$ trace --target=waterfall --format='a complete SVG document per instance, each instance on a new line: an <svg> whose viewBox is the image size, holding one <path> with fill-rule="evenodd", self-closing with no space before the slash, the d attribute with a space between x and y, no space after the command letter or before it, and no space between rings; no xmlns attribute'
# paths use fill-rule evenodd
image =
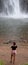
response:
<svg viewBox="0 0 28 65"><path fill-rule="evenodd" d="M7 16L12 15L16 15L19 11L19 9L18 0L2 0L4 1L0 0L0 14L6 15Z"/></svg>
<svg viewBox="0 0 28 65"><path fill-rule="evenodd" d="M21 12L22 4L23 6L22 1L24 0L19 1L21 0L0 0L0 18L1 16L4 17L8 17L19 18L28 17L28 15L24 13ZM20 4L21 2L21 6ZM26 8L25 7L25 9L26 9Z"/></svg>

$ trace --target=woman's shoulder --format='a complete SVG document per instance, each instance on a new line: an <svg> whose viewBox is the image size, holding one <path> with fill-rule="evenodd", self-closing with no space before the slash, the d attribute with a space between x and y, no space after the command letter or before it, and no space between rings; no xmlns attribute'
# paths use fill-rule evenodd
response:
<svg viewBox="0 0 28 65"><path fill-rule="evenodd" d="M17 48L17 45L14 46Z"/></svg>
<svg viewBox="0 0 28 65"><path fill-rule="evenodd" d="M12 45L11 48L13 47Z"/></svg>

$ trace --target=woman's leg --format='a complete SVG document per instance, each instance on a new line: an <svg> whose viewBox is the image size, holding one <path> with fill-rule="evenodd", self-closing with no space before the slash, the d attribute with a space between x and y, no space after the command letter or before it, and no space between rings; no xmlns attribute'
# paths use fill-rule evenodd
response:
<svg viewBox="0 0 28 65"><path fill-rule="evenodd" d="M12 62L12 57L13 55L11 53L11 61L9 62Z"/></svg>
<svg viewBox="0 0 28 65"><path fill-rule="evenodd" d="M15 62L15 52L13 55L13 65Z"/></svg>

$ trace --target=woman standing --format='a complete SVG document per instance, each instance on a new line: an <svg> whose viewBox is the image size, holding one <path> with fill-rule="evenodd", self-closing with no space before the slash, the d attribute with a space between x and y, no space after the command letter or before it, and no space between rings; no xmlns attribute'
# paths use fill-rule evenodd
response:
<svg viewBox="0 0 28 65"><path fill-rule="evenodd" d="M13 42L13 45L11 47L12 51L11 49L11 61L10 61L12 64L12 57L13 59L13 65L15 62L15 57L17 53L16 50L17 46L15 42Z"/></svg>

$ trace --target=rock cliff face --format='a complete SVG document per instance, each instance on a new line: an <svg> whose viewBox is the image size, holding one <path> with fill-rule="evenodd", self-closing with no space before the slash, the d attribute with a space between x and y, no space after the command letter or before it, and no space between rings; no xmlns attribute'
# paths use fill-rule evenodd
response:
<svg viewBox="0 0 28 65"><path fill-rule="evenodd" d="M20 6L21 11L23 11L27 13L28 13L28 0L19 0Z"/></svg>

